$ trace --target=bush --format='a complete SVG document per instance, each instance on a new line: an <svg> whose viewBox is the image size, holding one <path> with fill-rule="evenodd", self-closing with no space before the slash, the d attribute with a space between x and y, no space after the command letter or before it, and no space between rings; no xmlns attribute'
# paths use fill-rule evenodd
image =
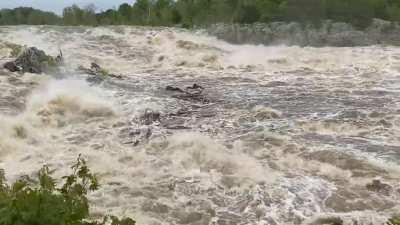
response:
<svg viewBox="0 0 400 225"><path fill-rule="evenodd" d="M5 180L4 171L0 169L0 225L103 225L107 224L118 225L135 225L135 221L129 218L119 219L114 216L105 216L102 221L93 221L89 219L89 205L87 197L88 192L96 190L99 188L98 180L95 175L91 173L86 164L85 160L79 157L76 164L71 167L73 171L71 175L63 177L63 181L61 187L57 187L55 180L52 176L53 172L45 165L38 173L38 179L33 179L25 175L9 186Z"/></svg>
<svg viewBox="0 0 400 225"><path fill-rule="evenodd" d="M390 219L388 223L386 224L391 225L400 225L400 217L396 217L398 218L394 218Z"/></svg>

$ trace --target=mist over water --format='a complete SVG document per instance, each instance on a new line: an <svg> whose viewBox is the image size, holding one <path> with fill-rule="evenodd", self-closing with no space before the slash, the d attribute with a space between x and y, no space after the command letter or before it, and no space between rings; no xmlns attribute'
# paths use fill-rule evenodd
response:
<svg viewBox="0 0 400 225"><path fill-rule="evenodd" d="M94 207L94 217L107 213L137 218L139 224L318 224L325 219L339 218L346 224L381 224L400 207L400 92L400 48L389 46L348 47L342 48L326 47L322 48L287 46L233 45L204 34L169 28L105 27L90 28L80 27L0 27L0 40L39 48L55 56L61 48L65 57L65 64L60 75L15 74L0 70L0 168L4 168L10 181L22 175L35 173L44 163L55 169L57 174L64 175L80 153L88 161L89 165L99 176L103 187L91 196ZM114 74L122 74L122 79L107 78L100 84L87 82L87 75L76 70L81 65L89 67L91 62L95 62ZM200 98L190 98L166 90L166 86L189 87L198 84L204 88ZM11 50L1 44L0 55L2 63L9 59ZM158 112L160 118L147 122L148 112ZM385 186L375 187L370 185L376 179Z"/></svg>

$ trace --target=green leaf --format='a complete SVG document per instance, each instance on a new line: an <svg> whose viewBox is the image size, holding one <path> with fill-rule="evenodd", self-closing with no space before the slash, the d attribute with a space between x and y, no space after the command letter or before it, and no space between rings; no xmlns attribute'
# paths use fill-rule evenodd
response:
<svg viewBox="0 0 400 225"><path fill-rule="evenodd" d="M97 178L89 169L86 165L86 161L79 156L76 164L71 167L73 171L71 175L62 177L65 183L58 189L55 180L52 176L54 171L52 171L46 166L39 170L37 179L33 179L28 176L23 176L11 185L10 189L6 183L4 171L0 170L0 225L105 225L111 219L112 225L135 225L135 221L129 218L119 219L113 216L104 218L102 222L89 220L90 209L87 194L90 191L96 190L99 186Z"/></svg>

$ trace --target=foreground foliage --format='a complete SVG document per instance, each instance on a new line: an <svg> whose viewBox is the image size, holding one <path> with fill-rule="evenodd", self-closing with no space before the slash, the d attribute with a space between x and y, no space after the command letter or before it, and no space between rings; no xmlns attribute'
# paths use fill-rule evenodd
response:
<svg viewBox="0 0 400 225"><path fill-rule="evenodd" d="M388 225L400 225L400 217L396 217L398 218L393 218L389 220Z"/></svg>
<svg viewBox="0 0 400 225"><path fill-rule="evenodd" d="M330 20L349 23L361 28L368 26L374 17L390 21L400 21L400 1L396 0L175 0L137 0L132 4L122 4L118 8L99 12L94 5L89 5L83 8L74 5L63 10L62 16L30 8L22 7L11 10L7 9L0 10L0 25L32 24L67 25L138 25L165 26L182 25L187 27L217 23L244 23L286 21L293 21L317 24L324 20Z"/></svg>
<svg viewBox="0 0 400 225"><path fill-rule="evenodd" d="M86 164L85 160L79 157L76 164L72 168L73 171L71 175L63 177L63 184L58 188L55 180L52 176L53 172L46 165L39 171L37 180L27 176L22 177L10 186L5 181L4 171L0 171L0 225L103 225L107 224L118 225L135 225L135 221L129 218L125 218L121 220L113 216L107 216L100 222L89 220L89 205L87 197L88 192L96 190L100 187L95 175L91 173Z"/></svg>

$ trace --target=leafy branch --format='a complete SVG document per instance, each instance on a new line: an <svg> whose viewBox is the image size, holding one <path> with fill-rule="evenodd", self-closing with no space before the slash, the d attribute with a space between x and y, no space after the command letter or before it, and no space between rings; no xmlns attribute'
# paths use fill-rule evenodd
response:
<svg viewBox="0 0 400 225"><path fill-rule="evenodd" d="M92 191L98 190L99 184L97 177L88 168L85 160L80 155L76 163L71 168L73 174L62 177L63 183L61 187L57 187L56 181L53 177L54 170L50 170L49 166L45 166L39 170L37 179L33 179L28 176L23 176L9 186L6 181L4 170L0 170L0 225L97 225L103 225L107 224L116 225L135 225L135 221L130 218L126 218L120 219L114 216L105 216L102 221L91 221L89 218L90 212L87 194Z"/></svg>

